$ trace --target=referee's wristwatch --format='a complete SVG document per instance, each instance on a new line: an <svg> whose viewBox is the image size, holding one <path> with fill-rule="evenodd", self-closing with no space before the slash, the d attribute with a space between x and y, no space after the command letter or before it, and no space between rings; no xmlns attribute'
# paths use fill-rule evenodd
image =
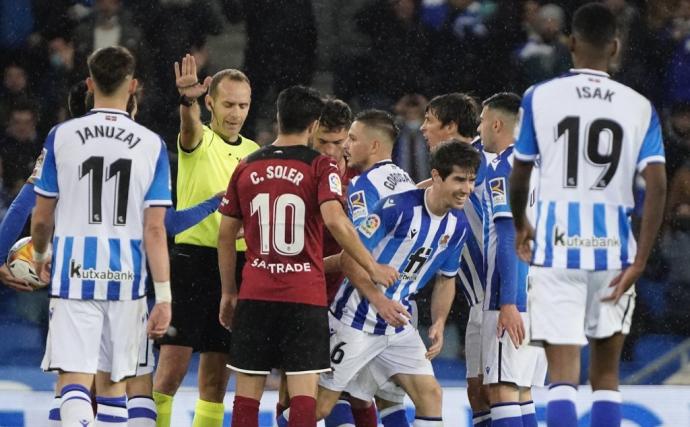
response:
<svg viewBox="0 0 690 427"><path fill-rule="evenodd" d="M190 107L197 102L197 98L190 98L184 95L180 95L179 100L179 104L188 107Z"/></svg>

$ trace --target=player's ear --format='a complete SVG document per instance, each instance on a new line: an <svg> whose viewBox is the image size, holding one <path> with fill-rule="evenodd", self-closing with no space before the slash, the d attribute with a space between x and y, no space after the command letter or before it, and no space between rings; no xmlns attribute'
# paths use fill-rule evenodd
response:
<svg viewBox="0 0 690 427"><path fill-rule="evenodd" d="M452 121L443 127L446 127L448 130L449 134L454 135L457 133L458 133L458 124Z"/></svg>
<svg viewBox="0 0 690 427"><path fill-rule="evenodd" d="M437 169L432 169L431 171L431 175L432 183L440 182L443 181Z"/></svg>
<svg viewBox="0 0 690 427"><path fill-rule="evenodd" d="M319 120L315 120L308 126L307 131L310 136L315 135L319 128L319 124L320 124Z"/></svg>
<svg viewBox="0 0 690 427"><path fill-rule="evenodd" d="M95 83L91 77L87 77L85 81L87 86L88 92L93 94L94 92Z"/></svg>
<svg viewBox="0 0 690 427"><path fill-rule="evenodd" d="M610 46L611 46L610 58L614 58L617 54L619 52L620 46L620 41L617 37L611 42Z"/></svg>
<svg viewBox="0 0 690 427"><path fill-rule="evenodd" d="M205 95L204 100L206 106L208 110L209 111L213 114L214 114L213 107L213 99L210 94L206 94L208 95Z"/></svg>
<svg viewBox="0 0 690 427"><path fill-rule="evenodd" d="M575 36L571 34L568 39L568 47L571 54L575 52L577 41Z"/></svg>
<svg viewBox="0 0 690 427"><path fill-rule="evenodd" d="M129 85L128 92L131 96L132 95L136 92L138 85L138 80L135 78L134 78L130 81Z"/></svg>

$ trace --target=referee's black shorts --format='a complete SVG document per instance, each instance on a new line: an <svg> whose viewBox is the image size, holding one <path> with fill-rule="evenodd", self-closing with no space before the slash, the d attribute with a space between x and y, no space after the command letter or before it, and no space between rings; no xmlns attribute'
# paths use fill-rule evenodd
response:
<svg viewBox="0 0 690 427"><path fill-rule="evenodd" d="M327 308L312 305L284 302L249 300L239 300L236 309L233 321L233 337L230 355L230 368L236 371L248 374L268 375L272 368L282 369L287 375L296 374L326 372L330 371L329 342L329 330Z"/></svg>
<svg viewBox="0 0 690 427"><path fill-rule="evenodd" d="M177 330L174 336L167 335L157 342L161 345L174 345L192 347L194 351L228 353L230 349L231 333L219 324L219 308L221 296L221 285L218 264L217 250L213 248L183 244L176 244L171 253L172 320L171 325ZM244 252L237 252L236 280L239 287L242 269L245 259Z"/></svg>

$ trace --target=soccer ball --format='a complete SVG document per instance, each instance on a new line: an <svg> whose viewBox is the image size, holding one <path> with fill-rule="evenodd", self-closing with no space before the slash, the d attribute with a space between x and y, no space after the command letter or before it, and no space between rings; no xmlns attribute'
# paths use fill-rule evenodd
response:
<svg viewBox="0 0 690 427"><path fill-rule="evenodd" d="M35 268L35 264L33 260L33 246L30 235L19 240L11 247L8 255L7 262L8 267L12 275L27 282L36 289L44 288L49 284L43 283L39 278Z"/></svg>

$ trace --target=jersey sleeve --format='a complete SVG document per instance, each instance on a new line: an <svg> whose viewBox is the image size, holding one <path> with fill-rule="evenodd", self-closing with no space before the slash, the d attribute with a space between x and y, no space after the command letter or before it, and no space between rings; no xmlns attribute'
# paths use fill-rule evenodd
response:
<svg viewBox="0 0 690 427"><path fill-rule="evenodd" d="M246 164L243 160L234 171L229 182L226 192L221 201L218 211L223 215L238 218L242 218L242 214L237 185L239 176Z"/></svg>
<svg viewBox="0 0 690 427"><path fill-rule="evenodd" d="M644 138L637 161L637 167L638 171L642 171L649 163L665 163L665 157L661 125L656 111L653 106L652 108L649 126Z"/></svg>
<svg viewBox="0 0 690 427"><path fill-rule="evenodd" d="M165 143L161 139L160 144L160 149L155 168L153 179L144 199L145 201L145 207L158 206L172 206L170 169L167 150Z"/></svg>
<svg viewBox="0 0 690 427"><path fill-rule="evenodd" d="M54 198L58 197L59 193L57 174L57 169L54 148L55 138L57 126L51 130L46 138L42 152L38 158L43 158L42 164L36 163L32 176L35 174L38 178L34 183L34 192L45 197Z"/></svg>
<svg viewBox="0 0 690 427"><path fill-rule="evenodd" d="M494 221L499 218L512 218L512 213L508 197L509 191L508 187L509 183L510 168L507 165L509 161L505 160L494 170L488 167L486 192L487 191L489 200L491 216L491 220Z"/></svg>
<svg viewBox="0 0 690 427"><path fill-rule="evenodd" d="M355 184L350 186L348 190L348 207L350 218L355 226L357 226L366 219L370 212L379 200L379 193L367 178L366 176L362 176L357 180Z"/></svg>
<svg viewBox="0 0 690 427"><path fill-rule="evenodd" d="M343 193L342 188L342 184L337 167L332 161L325 156L321 155L315 160L316 164L317 187L318 201L319 204L332 200L336 200L342 202Z"/></svg>
<svg viewBox="0 0 690 427"><path fill-rule="evenodd" d="M533 99L534 87L527 90L524 94L519 112L518 123L516 130L515 157L522 161L534 161L539 153L534 123L533 108Z"/></svg>
<svg viewBox="0 0 690 427"><path fill-rule="evenodd" d="M460 267L462 249L463 249L466 241L469 228L467 221L463 221L463 226L458 228L456 232L461 233L461 235L456 245L453 246L448 252L444 261L439 270L439 274L448 277L454 277L458 274Z"/></svg>
<svg viewBox="0 0 690 427"><path fill-rule="evenodd" d="M393 197L388 197L377 202L367 217L361 221L357 228L358 233L362 242L369 251L373 250L386 235L394 229L399 217L403 213L398 209L399 203L386 203Z"/></svg>

